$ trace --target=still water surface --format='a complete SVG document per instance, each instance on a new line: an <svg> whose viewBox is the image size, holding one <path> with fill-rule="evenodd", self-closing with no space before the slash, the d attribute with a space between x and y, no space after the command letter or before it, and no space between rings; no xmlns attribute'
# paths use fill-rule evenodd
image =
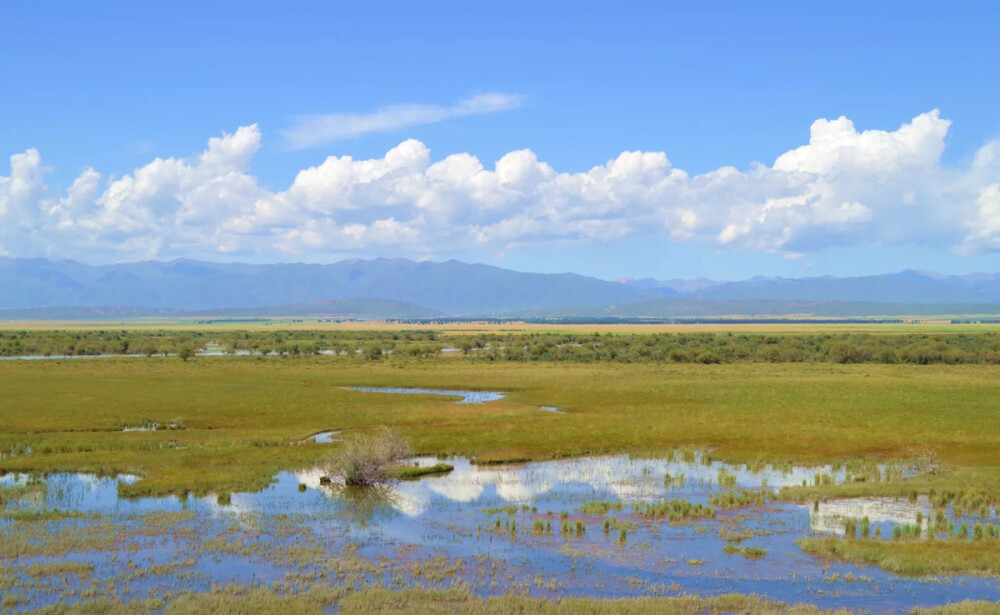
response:
<svg viewBox="0 0 1000 615"><path fill-rule="evenodd" d="M99 517L50 522L51 529L109 523L129 539L107 551L72 554L69 558L97 563L97 577L120 578L135 564L188 562L161 577L130 579L132 595L173 588L208 589L213 582L270 583L291 574L344 574L332 561L346 555L372 564L362 575L367 581L421 583L446 586L459 579L481 594L514 592L545 596L599 596L756 593L779 600L885 611L973 598L1000 600L998 581L968 577L907 578L867 567L821 561L801 553L794 541L803 536L841 533L844 516L867 514L876 526L916 522L918 512L928 517L927 504L886 501L830 502L818 507L783 504L719 512L717 518L676 525L636 515L630 504L676 498L707 504L723 476L727 485L750 489L772 489L814 481L817 474L844 480L844 472L829 467L753 468L730 466L688 452L663 459L636 459L614 456L534 463L508 467L479 467L462 458L452 458L453 473L398 484L377 493L322 484L320 468L280 473L265 491L224 496L119 499L118 482L136 482L136 477L103 478L84 474L49 475L42 490L14 505L25 508L98 513ZM150 514L188 512L181 522L148 535ZM623 510L587 516L579 508L593 501L623 502ZM723 550L728 544L763 549L767 556L754 560ZM61 594L41 587L30 596L33 607L59 600ZM606 517L627 528L627 537L602 529ZM25 485L32 479L26 475L6 475L0 484ZM563 522L575 527L578 520L585 530L561 532ZM551 524L552 532L534 531L536 521ZM415 464L434 464L437 458L417 458ZM430 565L439 572L429 579L423 567ZM10 522L0 521L2 531L10 530Z"/></svg>

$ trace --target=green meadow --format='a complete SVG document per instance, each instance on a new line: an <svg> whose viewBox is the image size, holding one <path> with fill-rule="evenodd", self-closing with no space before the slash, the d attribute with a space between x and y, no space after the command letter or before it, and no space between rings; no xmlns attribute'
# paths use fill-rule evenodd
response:
<svg viewBox="0 0 1000 615"><path fill-rule="evenodd" d="M998 368L990 365L923 365L754 363L729 365L532 362L484 362L455 357L366 361L356 357L318 356L296 357L200 357L186 362L174 357L0 362L0 386L5 411L0 416L0 451L30 447L33 453L0 459L3 470L128 472L144 478L132 488L141 493L192 492L250 489L263 486L276 471L314 462L327 448L297 443L322 430L364 430L383 425L402 430L420 454L463 454L480 462L549 458L615 452L653 454L681 447L710 447L715 458L731 461L814 462L865 458L900 460L929 447L950 474L975 473L979 483L1000 488L1000 451L996 446L1000 428ZM350 386L386 386L507 391L507 398L484 405L456 405L438 396L369 394L343 388ZM154 422L174 429L121 432ZM559 407L561 414L538 411L542 405Z"/></svg>

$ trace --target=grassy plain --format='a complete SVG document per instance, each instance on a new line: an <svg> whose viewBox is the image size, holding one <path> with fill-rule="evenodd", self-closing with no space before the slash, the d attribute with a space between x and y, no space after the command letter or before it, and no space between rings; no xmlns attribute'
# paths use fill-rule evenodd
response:
<svg viewBox="0 0 1000 615"><path fill-rule="evenodd" d="M121 321L115 320L59 321L51 320L27 321L0 321L0 330L113 330L117 329L185 331L293 331L297 330L395 332L418 330L453 334L516 333L567 333L586 334L595 332L616 334L721 332L783 334L808 333L975 333L1000 331L1000 323L973 323L951 324L951 318L996 317L995 313L985 315L923 316L891 316L886 318L901 319L903 323L818 322L814 323L793 322L771 323L753 321L725 323L639 324L586 324L506 322L458 322L452 321L409 323L386 321L366 321L324 322L316 318L277 318L254 321L225 320L142 318Z"/></svg>
<svg viewBox="0 0 1000 615"><path fill-rule="evenodd" d="M962 482L974 479L977 486L1000 492L1000 450L995 446L1000 429L998 367L985 365L863 365L764 363L732 365L656 364L486 363L457 356L415 360L396 358L367 362L355 357L200 357L187 363L173 357L0 362L0 451L28 445L33 453L0 459L0 470L70 470L136 473L145 479L128 488L134 493L229 491L262 487L276 471L311 464L329 451L329 445L297 444L311 434L331 429L362 430L385 424L402 430L421 454L463 454L481 461L546 458L612 452L654 454L685 446L713 447L713 456L724 460L813 462L862 458L897 459L911 455L915 446L935 448L949 470L932 480ZM497 390L509 392L505 399L483 405L456 405L441 397L363 393L342 388L355 385ZM175 422L181 429L122 433L123 427ZM538 411L540 405L558 406L563 414Z"/></svg>

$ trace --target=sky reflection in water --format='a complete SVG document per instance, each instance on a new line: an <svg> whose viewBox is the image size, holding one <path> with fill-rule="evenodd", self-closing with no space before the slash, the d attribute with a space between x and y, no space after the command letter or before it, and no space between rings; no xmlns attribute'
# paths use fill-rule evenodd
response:
<svg viewBox="0 0 1000 615"><path fill-rule="evenodd" d="M539 595L617 596L641 594L670 595L680 592L712 594L732 592L759 593L779 600L885 611L970 598L1000 599L997 580L968 578L914 579L845 564L825 563L802 554L794 540L817 532L840 533L845 516L869 515L875 527L914 522L918 511L929 517L927 503L884 500L827 502L814 512L812 507L782 504L760 509L720 512L718 519L677 526L633 516L628 503L674 498L705 503L719 488L720 472L740 488L772 489L814 481L818 473L844 481L844 472L827 467L786 469L733 467L692 454L664 459L635 459L613 456L533 463L507 467L479 467L460 457L448 461L456 467L451 474L398 484L380 493L320 485L320 469L280 473L271 486L260 492L219 496L118 499L116 480L88 475L51 475L45 493L21 505L102 513L127 526L137 515L157 511L193 511L204 540L232 531L249 531L288 519L319 536L333 558L344 545L359 544L358 554L373 560L383 556L390 559L443 556L474 562L455 574L482 594L514 590ZM300 568L295 565L230 558L232 566L219 566L219 558L200 558L197 568L206 583L240 580L248 573L261 580ZM625 509L607 516L633 521L626 543L602 532L603 517L581 515L579 506L591 500L621 500ZM740 545L764 548L768 556L757 561L725 553L726 533L746 535ZM477 556L499 564L501 582L494 587L477 576ZM580 520L587 529L583 535L561 536L559 513L566 511L570 524ZM536 520L552 524L553 534L532 534L530 530ZM495 531L495 522L516 520L519 532ZM23 483L28 477L12 474L0 479L3 484ZM515 515L485 509L516 505ZM555 586L534 585L539 574ZM438 462L433 457L415 460L424 466ZM280 543L296 544L294 531ZM666 474L674 478L675 486L665 486ZM87 556L106 560L106 553ZM846 572L857 580L843 581Z"/></svg>

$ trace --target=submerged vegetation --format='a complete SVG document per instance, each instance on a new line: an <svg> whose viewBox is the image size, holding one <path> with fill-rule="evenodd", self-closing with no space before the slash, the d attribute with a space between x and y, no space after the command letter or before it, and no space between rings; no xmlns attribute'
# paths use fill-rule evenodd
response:
<svg viewBox="0 0 1000 615"><path fill-rule="evenodd" d="M602 500L603 501L592 501L584 503L579 510L583 515L598 516L602 516L612 511L620 511L624 508L621 501Z"/></svg>
<svg viewBox="0 0 1000 615"><path fill-rule="evenodd" d="M757 490L739 489L737 490L728 490L721 493L711 494L709 502L714 506L721 509L734 508L739 508L751 506L762 506L772 499L775 495L765 490Z"/></svg>
<svg viewBox="0 0 1000 615"><path fill-rule="evenodd" d="M673 499L656 502L635 503L632 509L640 516L657 519L664 519L671 523L682 523L702 519L710 519L716 517L716 512L714 508L697 503L693 503L683 499Z"/></svg>
<svg viewBox="0 0 1000 615"><path fill-rule="evenodd" d="M757 547L738 546L730 543L723 550L728 555L738 554L748 559L753 560L765 558L767 554L764 549Z"/></svg>

